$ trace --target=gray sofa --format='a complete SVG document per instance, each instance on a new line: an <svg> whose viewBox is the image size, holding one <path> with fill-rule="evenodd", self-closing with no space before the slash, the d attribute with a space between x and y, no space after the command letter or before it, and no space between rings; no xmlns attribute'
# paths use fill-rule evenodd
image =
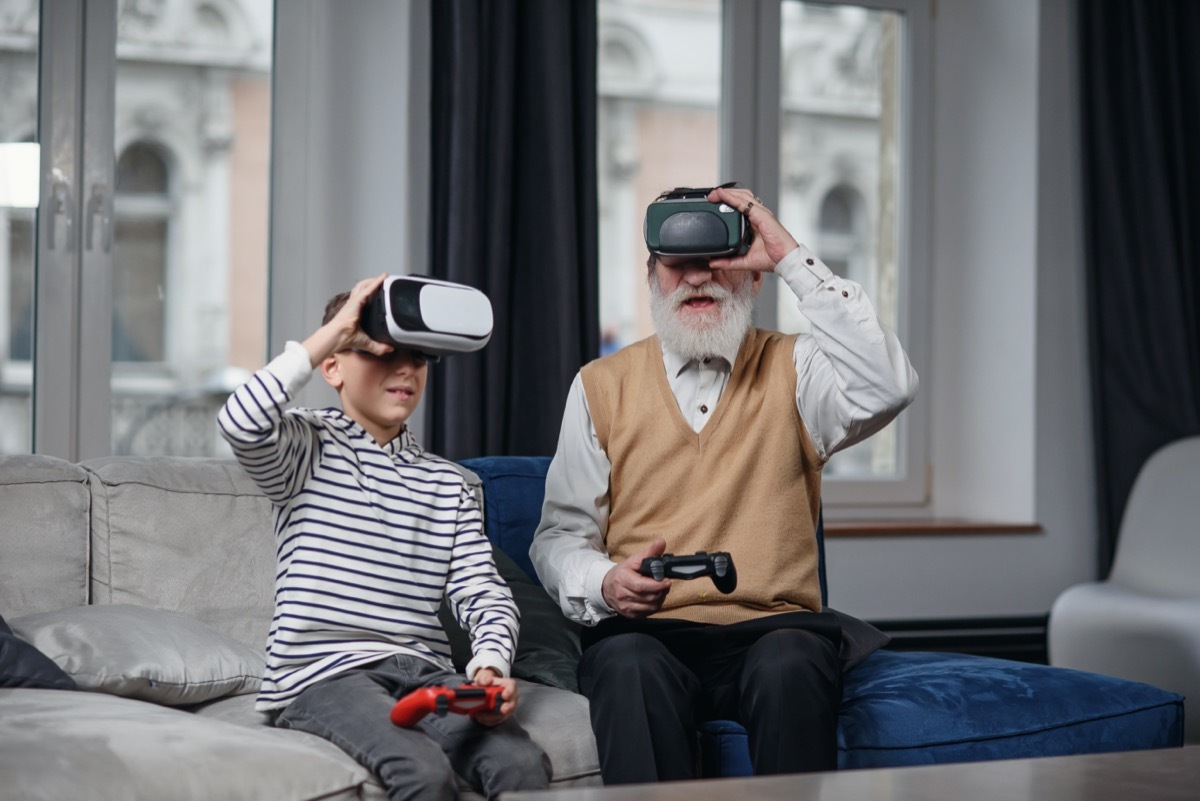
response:
<svg viewBox="0 0 1200 801"><path fill-rule="evenodd" d="M253 707L272 610L274 563L269 503L232 460L175 458L107 458L78 464L43 456L0 457L0 616L12 628L6 647L32 645L64 670L80 689L39 689L9 678L0 688L0 797L18 799L302 799L383 798L382 789L372 775L330 743L300 732L274 729ZM553 766L552 788L601 784L586 699L572 690L570 670L539 658L537 637L523 635L516 664L523 699L516 716L548 754ZM571 631L563 627L552 634L569 644ZM455 638L456 659L464 646L461 636Z"/></svg>
<svg viewBox="0 0 1200 801"><path fill-rule="evenodd" d="M29 456L0 458L0 616L17 631L14 636L0 627L0 799L281 799L383 797L375 779L330 744L300 733L273 729L252 709L270 617L273 567L269 504L232 461L172 458L104 459L80 465ZM847 674L838 729L839 768L867 768L1178 747L1184 738L1184 697L1150 685L1082 671L971 655L883 649ZM522 682L523 700L517 716L551 757L554 787L601 784L586 700L575 691L579 633L535 580L527 552L541 508L548 457L498 456L467 460L461 467L482 494L487 532L500 570L512 589L523 620L513 672ZM701 775L723 777L751 774L745 729L731 721L708 721L699 731ZM90 693L19 686L28 662L4 669L23 649ZM447 624L456 664L470 658L465 635Z"/></svg>

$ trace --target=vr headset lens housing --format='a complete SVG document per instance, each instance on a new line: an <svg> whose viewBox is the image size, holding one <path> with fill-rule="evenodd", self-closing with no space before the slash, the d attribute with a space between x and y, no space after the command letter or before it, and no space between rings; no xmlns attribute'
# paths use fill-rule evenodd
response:
<svg viewBox="0 0 1200 801"><path fill-rule="evenodd" d="M394 276L386 278L381 288L367 299L360 317L360 326L372 339L418 352L435 362L443 355L476 351L485 346L490 339L493 325L493 315L490 301L485 294L469 286L418 276Z"/></svg>
<svg viewBox="0 0 1200 801"><path fill-rule="evenodd" d="M711 189L686 189L677 191L650 204L647 208L644 225L644 236L648 251L657 256L693 256L710 257L740 255L747 251L752 239L752 230L743 214L726 204L709 202L706 198Z"/></svg>

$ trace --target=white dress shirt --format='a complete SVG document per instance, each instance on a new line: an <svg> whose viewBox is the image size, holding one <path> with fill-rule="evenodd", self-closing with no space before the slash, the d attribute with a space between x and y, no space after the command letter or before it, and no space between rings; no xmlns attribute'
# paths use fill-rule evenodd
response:
<svg viewBox="0 0 1200 801"><path fill-rule="evenodd" d="M875 433L888 424L914 397L919 380L895 334L882 326L869 299L857 283L837 277L807 248L801 245L779 262L775 271L799 299L798 307L811 324L811 332L797 336L793 356L797 373L796 404L808 432L822 459ZM542 518L529 553L541 581L568 617L588 626L614 614L600 594L604 575L614 566L603 543L609 514L609 459L597 440L580 374L576 375L569 391L556 453L548 470ZM710 419L728 382L736 352L688 361L663 347L663 359L668 380L683 415L698 433Z"/></svg>

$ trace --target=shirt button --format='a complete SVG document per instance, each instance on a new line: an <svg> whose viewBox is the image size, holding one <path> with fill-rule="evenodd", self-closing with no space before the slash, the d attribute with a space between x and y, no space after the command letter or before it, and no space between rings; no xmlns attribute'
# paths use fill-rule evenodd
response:
<svg viewBox="0 0 1200 801"><path fill-rule="evenodd" d="M700 408L700 412L703 414L707 414L708 410L708 409L707 405L701 405Z"/></svg>
<svg viewBox="0 0 1200 801"><path fill-rule="evenodd" d="M815 261L811 258L807 258L809 259L806 259L806 264L809 265L813 265Z"/></svg>

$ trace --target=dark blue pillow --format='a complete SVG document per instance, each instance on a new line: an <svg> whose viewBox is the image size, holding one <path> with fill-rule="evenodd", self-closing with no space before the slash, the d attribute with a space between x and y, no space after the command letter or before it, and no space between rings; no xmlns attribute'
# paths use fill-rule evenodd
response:
<svg viewBox="0 0 1200 801"><path fill-rule="evenodd" d="M73 679L60 668L55 662L28 643L16 636L1 616L0 619L0 688L20 688L76 690L77 686Z"/></svg>
<svg viewBox="0 0 1200 801"><path fill-rule="evenodd" d="M515 658L512 667L512 676L572 691L578 692L576 672L580 656L579 625L567 619L545 590L531 578L503 551L494 546L493 551L498 571L509 587L520 613L521 625ZM473 656L469 635L458 625L444 601L438 614L451 646L453 663L457 669L462 670Z"/></svg>

